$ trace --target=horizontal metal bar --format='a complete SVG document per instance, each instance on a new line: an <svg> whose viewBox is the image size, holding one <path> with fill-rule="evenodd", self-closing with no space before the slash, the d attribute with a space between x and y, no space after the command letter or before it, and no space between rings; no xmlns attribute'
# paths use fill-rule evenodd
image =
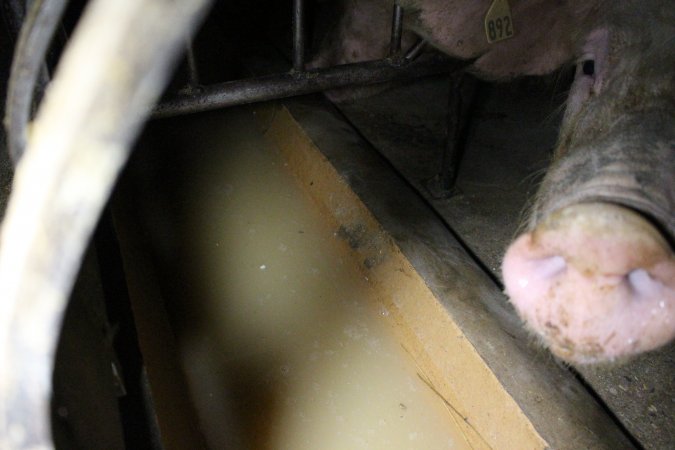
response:
<svg viewBox="0 0 675 450"><path fill-rule="evenodd" d="M204 87L200 92L183 94L179 94L157 105L152 115L153 119L213 110L243 104L265 101L312 93L344 87L405 80L445 73L449 74L462 69L471 64L473 60L466 61L452 60L445 57L434 56L427 59L411 62L405 61L397 63L389 59L360 63L341 65L323 69L317 69L301 72L293 72L228 82Z"/></svg>

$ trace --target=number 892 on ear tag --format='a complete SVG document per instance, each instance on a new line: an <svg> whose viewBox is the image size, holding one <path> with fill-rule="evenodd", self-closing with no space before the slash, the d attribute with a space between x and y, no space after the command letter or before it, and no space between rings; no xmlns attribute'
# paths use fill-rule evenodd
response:
<svg viewBox="0 0 675 450"><path fill-rule="evenodd" d="M488 43L494 43L511 38L514 34L514 30L510 7L507 0L493 0L493 1L485 16L485 30Z"/></svg>

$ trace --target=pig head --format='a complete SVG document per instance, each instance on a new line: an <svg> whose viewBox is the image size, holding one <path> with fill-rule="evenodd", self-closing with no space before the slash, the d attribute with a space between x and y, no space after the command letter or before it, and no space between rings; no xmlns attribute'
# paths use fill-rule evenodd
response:
<svg viewBox="0 0 675 450"><path fill-rule="evenodd" d="M512 243L505 256L502 268L506 291L519 314L526 324L554 354L569 362L580 364L615 361L663 346L675 337L675 258L672 250L675 232L675 18L672 5L664 1L630 2L607 2L580 27L576 75L569 96L554 160L536 196L525 232Z"/></svg>
<svg viewBox="0 0 675 450"><path fill-rule="evenodd" d="M546 73L576 60L577 72L569 95L554 160L534 201L524 232L511 244L505 256L502 271L507 294L526 325L555 354L568 362L580 364L615 361L665 345L675 337L675 260L673 254L675 230L675 16L671 2L662 0L586 1L526 0L509 2L515 34L509 39L489 44L485 37L484 18L493 0L400 0L404 13L405 37L410 43L418 34L440 51L457 58L476 59L470 70L480 78L497 80ZM311 65L315 67L386 57L392 2L385 0L343 0L343 14L329 34Z"/></svg>

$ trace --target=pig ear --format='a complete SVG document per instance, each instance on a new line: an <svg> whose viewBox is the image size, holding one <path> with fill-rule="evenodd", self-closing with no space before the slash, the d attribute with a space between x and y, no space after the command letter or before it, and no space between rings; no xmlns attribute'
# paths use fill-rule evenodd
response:
<svg viewBox="0 0 675 450"><path fill-rule="evenodd" d="M575 78L568 97L565 116L566 120L576 116L586 102L592 97L601 93L606 78L609 46L609 32L605 27L595 29L586 36L578 57Z"/></svg>
<svg viewBox="0 0 675 450"><path fill-rule="evenodd" d="M597 95L602 91L603 83L606 78L609 48L609 31L605 27L595 29L588 34L585 40L581 55L578 61L575 79L582 78L588 78L592 82L588 84L590 90L587 95Z"/></svg>

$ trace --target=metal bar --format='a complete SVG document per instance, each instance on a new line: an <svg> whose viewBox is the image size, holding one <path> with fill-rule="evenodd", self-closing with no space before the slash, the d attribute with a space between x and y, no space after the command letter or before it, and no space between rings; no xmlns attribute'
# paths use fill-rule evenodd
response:
<svg viewBox="0 0 675 450"><path fill-rule="evenodd" d="M415 60L422 52L426 46L427 42L425 39L420 39L411 47L405 55L405 60L410 61Z"/></svg>
<svg viewBox="0 0 675 450"><path fill-rule="evenodd" d="M463 152L463 138L462 140L463 124L467 121L461 116L464 108L462 94L462 84L465 78L464 74L460 73L451 76L448 109L448 124L446 140L446 146L444 150L441 168L441 186L445 191L450 192L454 189L459 170L458 168Z"/></svg>
<svg viewBox="0 0 675 450"><path fill-rule="evenodd" d="M186 37L186 56L188 75L188 87L193 88L199 85L199 74L196 61L193 42L191 37Z"/></svg>
<svg viewBox="0 0 675 450"><path fill-rule="evenodd" d="M390 56L394 56L399 54L401 50L402 28L403 9L400 5L398 1L396 1L393 10L393 15L391 35L390 50Z"/></svg>
<svg viewBox="0 0 675 450"><path fill-rule="evenodd" d="M304 71L304 65L305 42L304 19L304 0L293 0L293 18L292 22L293 32L293 69L296 71Z"/></svg>
<svg viewBox="0 0 675 450"><path fill-rule="evenodd" d="M8 30L13 41L16 41L25 16L25 2L22 0L5 0L1 2L3 14Z"/></svg>
<svg viewBox="0 0 675 450"><path fill-rule="evenodd" d="M12 44L15 48L18 41L22 25L25 19L26 13L26 9L31 7L33 1L15 0L5 0L1 2L3 17L11 38ZM30 112L33 113L35 108L34 104L39 102L46 87L49 81L49 70L45 61L42 63L35 86L34 101Z"/></svg>
<svg viewBox="0 0 675 450"><path fill-rule="evenodd" d="M433 198L449 198L458 192L456 184L460 166L466 146L471 112L476 92L479 87L477 80L463 71L450 75L450 87L448 103L448 119L446 145L444 149L440 172L427 182L427 187Z"/></svg>
<svg viewBox="0 0 675 450"><path fill-rule="evenodd" d="M6 128L8 139L8 148L12 161L16 166L23 153L26 145L28 124L31 115L35 89L39 79L39 85L43 90L48 77L44 63L48 48L66 6L66 0L35 0L31 5L20 31L12 64L9 82L4 123Z"/></svg>
<svg viewBox="0 0 675 450"><path fill-rule="evenodd" d="M184 46L184 37L193 31L205 12L208 0L96 0L89 3L62 57L48 97L42 102L27 150L14 176L11 196L0 234L0 367L0 449L48 449L53 447L50 430L50 404L54 354L64 312L84 251L115 181L154 102L161 93Z"/></svg>
<svg viewBox="0 0 675 450"><path fill-rule="evenodd" d="M297 73L287 73L234 81L204 87L200 93L177 95L162 102L154 109L153 118L159 118L194 113L238 105L313 93L343 87L409 79L461 70L474 61L460 61L437 57L408 64L398 65L389 60L383 60L343 65Z"/></svg>

